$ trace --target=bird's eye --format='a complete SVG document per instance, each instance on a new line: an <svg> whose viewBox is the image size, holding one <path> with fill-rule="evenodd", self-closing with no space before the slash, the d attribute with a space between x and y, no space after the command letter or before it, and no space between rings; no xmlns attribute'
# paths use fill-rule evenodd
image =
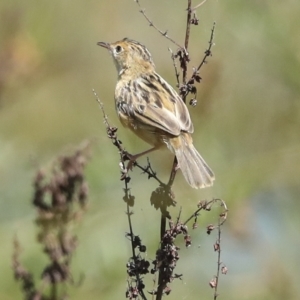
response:
<svg viewBox="0 0 300 300"><path fill-rule="evenodd" d="M116 53L120 53L122 51L122 47L118 45L118 47L117 45L115 49Z"/></svg>

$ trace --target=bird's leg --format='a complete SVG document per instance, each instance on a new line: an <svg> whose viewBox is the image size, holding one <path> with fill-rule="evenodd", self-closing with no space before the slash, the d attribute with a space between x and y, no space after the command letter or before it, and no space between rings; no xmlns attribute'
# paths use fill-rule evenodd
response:
<svg viewBox="0 0 300 300"><path fill-rule="evenodd" d="M129 155L127 152L126 155L128 156L129 160L128 164L127 165L127 173L128 171L128 170L132 170L132 167L134 163L138 158L142 156L158 149L157 145L156 147L155 145L154 147L140 153L133 155Z"/></svg>

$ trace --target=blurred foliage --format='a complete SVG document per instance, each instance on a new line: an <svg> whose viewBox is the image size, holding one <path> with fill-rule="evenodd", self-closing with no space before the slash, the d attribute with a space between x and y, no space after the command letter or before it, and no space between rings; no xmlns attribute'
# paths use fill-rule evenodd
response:
<svg viewBox="0 0 300 300"><path fill-rule="evenodd" d="M126 36L146 44L152 54L159 73L175 86L175 78L168 47L175 47L146 23L133 0L101 1L39 1L1 0L0 5L0 211L0 258L0 298L4 300L21 299L21 293L13 279L11 263L13 237L16 233L24 251L21 256L24 265L38 275L45 259L35 239L34 212L30 204L33 192L32 183L37 168L51 163L56 156L72 148L84 139L92 140L93 156L87 167L86 176L90 186L90 209L78 234L79 245L73 260L75 281L84 273L85 279L82 285L70 287L70 299L120 299L124 294L126 282L125 264L130 254L130 247L124 236L127 226L124 210L122 184L119 180L118 156L107 139L100 111L92 93L93 88L97 90L112 124L120 126L114 111L113 96L116 74L111 60L105 51L96 46L97 41L115 41ZM300 274L297 262L300 243L298 230L299 226L300 128L299 74L300 70L300 2L296 0L278 1L210 0L198 9L199 26L192 28L190 51L192 60L191 67L198 64L206 48L213 21L217 24L213 56L201 71L202 82L198 89L198 106L190 109L196 130L194 137L196 146L216 173L216 182L214 188L198 191L189 189L181 175L176 179L175 192L178 204L173 213L182 205L184 215L188 216L193 210L198 200L221 196L227 203L230 210L229 218L223 230L223 260L229 268L229 273L221 278L220 299L298 299ZM205 227L194 232L192 248L182 250L182 258L177 266L184 275L183 284L173 286L176 299L193 299L201 292L204 299L213 299L208 283L215 272L216 257L212 250L214 239L205 237ZM157 246L158 228L140 225L158 222L159 216L147 202L155 186L155 182L147 181L136 170L131 178L135 183L132 191L136 198L134 221L137 232L149 246L149 256ZM145 1L141 3L158 27L180 42L184 39L186 1ZM167 176L173 159L165 152L151 154L152 163L162 177ZM133 152L144 149L145 145L121 127L118 132L127 148Z"/></svg>

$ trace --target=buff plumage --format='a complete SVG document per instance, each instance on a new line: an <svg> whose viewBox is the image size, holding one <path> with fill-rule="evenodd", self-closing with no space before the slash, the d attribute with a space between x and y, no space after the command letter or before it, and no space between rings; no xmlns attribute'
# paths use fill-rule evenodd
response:
<svg viewBox="0 0 300 300"><path fill-rule="evenodd" d="M131 163L139 157L145 154L163 147L167 146L171 152L175 154L177 158L178 164L187 182L194 188L203 188L213 185L214 175L212 171L194 147L191 134L194 130L187 107L178 94L160 75L155 72L155 67L150 53L146 47L135 41L126 38L114 43L107 43L99 42L98 45L108 49L112 55L118 74L118 79L115 91L115 102L116 110L122 125L132 130L135 134L154 147L148 150L133 156L131 160Z"/></svg>

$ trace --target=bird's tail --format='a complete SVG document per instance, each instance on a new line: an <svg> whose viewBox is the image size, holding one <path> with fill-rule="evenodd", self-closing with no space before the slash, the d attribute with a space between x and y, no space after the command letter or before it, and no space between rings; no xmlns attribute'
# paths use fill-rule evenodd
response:
<svg viewBox="0 0 300 300"><path fill-rule="evenodd" d="M178 164L182 172L184 177L191 187L196 188L203 188L207 187L212 186L215 178L213 172L195 148L193 144L191 136L187 132L186 134L182 133L179 137L176 137L177 141L175 143L171 141L171 147L175 154L177 158Z"/></svg>

